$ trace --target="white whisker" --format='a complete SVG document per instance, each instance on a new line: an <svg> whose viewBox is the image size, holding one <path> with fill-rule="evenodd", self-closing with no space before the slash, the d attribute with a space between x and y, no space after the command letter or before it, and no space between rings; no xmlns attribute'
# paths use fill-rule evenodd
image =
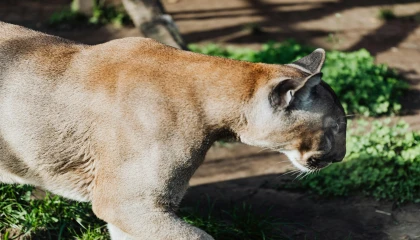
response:
<svg viewBox="0 0 420 240"><path fill-rule="evenodd" d="M305 172L300 172L295 178L292 182L294 182L297 178L299 181L300 175L301 177L304 173L305 175Z"/></svg>
<svg viewBox="0 0 420 240"><path fill-rule="evenodd" d="M293 171L288 171L280 174L281 176L292 175L297 172L295 171L297 170L291 170Z"/></svg>

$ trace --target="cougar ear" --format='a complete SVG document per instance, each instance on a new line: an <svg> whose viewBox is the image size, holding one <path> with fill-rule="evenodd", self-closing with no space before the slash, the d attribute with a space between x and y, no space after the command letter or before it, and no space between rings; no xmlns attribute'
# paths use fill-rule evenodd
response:
<svg viewBox="0 0 420 240"><path fill-rule="evenodd" d="M282 109L287 107L290 103L294 97L295 92L300 88L301 83L295 80L289 79L282 81L275 86L272 90L269 96L270 103L273 108L276 109Z"/></svg>
<svg viewBox="0 0 420 240"><path fill-rule="evenodd" d="M312 88L319 84L321 81L322 76L321 69L324 63L325 59L325 51L320 48L310 54L288 65L299 69L310 74L309 76L304 79L291 79L285 80L279 83L273 89L270 94L269 98L271 106L275 109L283 109L287 107L294 98L296 93L296 97L303 101L308 100Z"/></svg>
<svg viewBox="0 0 420 240"><path fill-rule="evenodd" d="M296 97L303 101L305 101L309 98L311 89L320 83L322 78L322 74L321 72L313 74L304 79L288 79L278 83L276 87L274 87L270 94L269 98L271 106L275 109L283 109L289 106L291 101Z"/></svg>
<svg viewBox="0 0 420 240"><path fill-rule="evenodd" d="M313 74L320 72L325 60L325 52L323 49L319 48L315 50L315 51L308 55L288 65L292 66L310 73Z"/></svg>

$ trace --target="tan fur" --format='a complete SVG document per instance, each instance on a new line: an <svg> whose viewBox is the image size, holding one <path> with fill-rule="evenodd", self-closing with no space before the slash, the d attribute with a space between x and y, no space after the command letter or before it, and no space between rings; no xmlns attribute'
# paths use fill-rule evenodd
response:
<svg viewBox="0 0 420 240"><path fill-rule="evenodd" d="M286 152L291 156L299 155L297 161L304 165L314 153L322 153L322 140L326 135L325 118L335 122L345 113L333 103L334 97L321 86L315 87L319 98L302 100L299 108L289 113L285 109L276 111L270 107L268 96L275 86L286 79L301 79L303 83L313 76L293 66L252 63L207 56L179 50L161 44L151 39L137 38L120 39L94 46L86 46L12 25L0 22L0 181L32 184L72 199L92 202L94 213L107 222L113 239L213 239L208 234L181 221L173 214L187 189L189 179L203 160L206 152L213 142L221 136L232 135L247 143ZM337 146L342 156L343 134L336 137L340 142Z"/></svg>

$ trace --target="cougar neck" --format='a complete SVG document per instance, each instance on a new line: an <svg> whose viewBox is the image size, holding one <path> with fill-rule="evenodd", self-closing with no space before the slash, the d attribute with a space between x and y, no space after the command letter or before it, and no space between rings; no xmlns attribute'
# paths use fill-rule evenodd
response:
<svg viewBox="0 0 420 240"><path fill-rule="evenodd" d="M278 66L266 64L245 62L219 58L214 58L212 63L207 65L207 69L203 67L201 77L198 83L197 89L200 93L201 102L207 124L214 131L220 131L224 130L236 133L239 128L246 123L246 118L244 112L249 103L254 96L257 90L275 76L278 71Z"/></svg>

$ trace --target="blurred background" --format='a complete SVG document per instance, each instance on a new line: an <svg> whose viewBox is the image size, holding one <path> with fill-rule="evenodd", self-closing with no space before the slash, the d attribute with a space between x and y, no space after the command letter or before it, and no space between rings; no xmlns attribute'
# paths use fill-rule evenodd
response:
<svg viewBox="0 0 420 240"><path fill-rule="evenodd" d="M179 215L188 222L206 230L218 239L420 239L420 138L420 19L420 2L415 0L185 0L140 1L125 0L124 4L119 0L0 0L0 20L59 36L86 44L97 44L123 37L144 36L151 37L168 44L201 53L257 62L288 63L311 52L314 48L321 47L327 49L327 58L324 70L324 80L333 87L343 104L351 121L348 137L348 153L345 161L313 175L304 176L296 172L286 158L278 153L266 151L234 142L218 141L209 151L205 161L191 180L191 187L180 208ZM106 227L91 214L88 205L72 202L26 186L12 187L0 184L0 238L5 239L16 237L23 239L107 239Z"/></svg>

